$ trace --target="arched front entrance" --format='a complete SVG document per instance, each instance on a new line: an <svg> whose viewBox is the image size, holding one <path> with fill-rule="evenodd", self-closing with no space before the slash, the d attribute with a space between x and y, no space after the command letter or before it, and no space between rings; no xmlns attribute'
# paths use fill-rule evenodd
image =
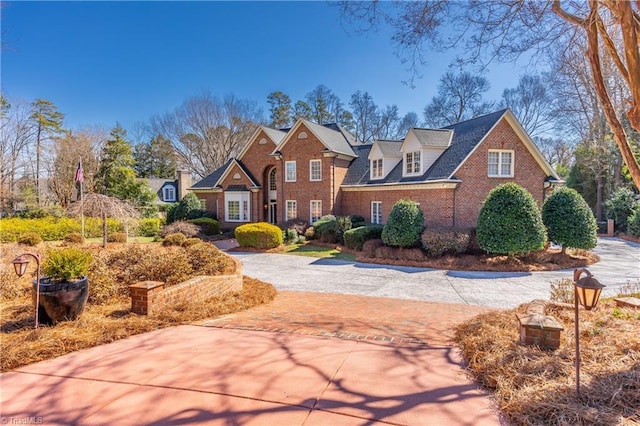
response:
<svg viewBox="0 0 640 426"><path fill-rule="evenodd" d="M266 177L267 187L265 193L265 206L267 206L267 210L265 215L265 219L272 224L276 224L277 220L277 172L275 166L266 171Z"/></svg>

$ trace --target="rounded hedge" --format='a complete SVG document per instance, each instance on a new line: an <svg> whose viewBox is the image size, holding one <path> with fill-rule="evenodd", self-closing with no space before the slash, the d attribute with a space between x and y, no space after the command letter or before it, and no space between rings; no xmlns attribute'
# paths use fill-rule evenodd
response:
<svg viewBox="0 0 640 426"><path fill-rule="evenodd" d="M362 250L364 243L369 240L380 239L382 234L383 226L375 224L363 226L350 229L344 232L344 243L347 248L355 250Z"/></svg>
<svg viewBox="0 0 640 426"><path fill-rule="evenodd" d="M403 199L396 202L392 209L387 222L384 226L381 236L384 243L389 246L402 247L411 247L417 245L420 240L421 234L424 227L424 215L417 204L411 200Z"/></svg>
<svg viewBox="0 0 640 426"><path fill-rule="evenodd" d="M546 233L539 209L532 195L524 188L511 182L496 186L488 195L481 208L477 223L477 240L480 247L488 253L514 255L543 248L546 241Z"/></svg>
<svg viewBox="0 0 640 426"><path fill-rule="evenodd" d="M274 225L264 222L260 222L256 223L250 223L237 227L234 232L234 235L240 247L251 247L261 249L268 249L277 247L283 244L283 234L281 229Z"/></svg>
<svg viewBox="0 0 640 426"><path fill-rule="evenodd" d="M597 225L594 215L584 199L575 189L563 187L554 191L545 201L542 210L542 218L550 241L562 245L563 252L568 248L593 249L597 243Z"/></svg>
<svg viewBox="0 0 640 426"><path fill-rule="evenodd" d="M220 233L220 224L217 220L210 218L204 217L193 219L187 221L201 227L202 232L206 235L215 235Z"/></svg>

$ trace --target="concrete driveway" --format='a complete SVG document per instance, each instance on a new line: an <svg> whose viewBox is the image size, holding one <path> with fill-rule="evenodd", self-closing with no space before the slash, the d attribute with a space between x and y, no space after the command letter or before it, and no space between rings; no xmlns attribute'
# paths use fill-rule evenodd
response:
<svg viewBox="0 0 640 426"><path fill-rule="evenodd" d="M242 261L245 274L273 284L279 290L350 294L481 306L499 308L511 308L538 298L548 299L551 282L564 278L572 278L573 270L546 272L515 272L511 273L493 272L451 271L431 269L380 265L290 255L235 252L231 253ZM601 261L588 268L600 282L607 286L603 292L603 296L615 296L626 282L637 283L640 278L640 244L614 238L599 238L595 252L601 256Z"/></svg>

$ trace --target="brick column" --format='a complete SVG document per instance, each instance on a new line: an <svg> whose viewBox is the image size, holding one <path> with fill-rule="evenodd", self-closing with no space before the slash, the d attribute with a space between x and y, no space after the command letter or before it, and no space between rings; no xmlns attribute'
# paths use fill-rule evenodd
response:
<svg viewBox="0 0 640 426"><path fill-rule="evenodd" d="M151 314L153 309L154 294L158 294L163 291L165 283L154 281L143 281L129 286L132 303L131 311L138 314L147 315Z"/></svg>

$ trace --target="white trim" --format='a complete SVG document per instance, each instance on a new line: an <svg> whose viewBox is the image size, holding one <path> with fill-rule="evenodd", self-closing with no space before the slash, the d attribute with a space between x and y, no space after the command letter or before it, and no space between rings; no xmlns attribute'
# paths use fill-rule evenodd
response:
<svg viewBox="0 0 640 426"><path fill-rule="evenodd" d="M346 159L350 160L357 157L357 155L352 155L348 153L343 153L331 150L326 144L313 129L312 126L307 125L306 122L313 124L316 124L307 120L300 118L294 124L280 143L276 147L273 152L274 154L278 151L282 152L283 147L288 143L290 139L293 139L292 135L298 130L301 125L304 125L307 130L326 148L327 152L335 153L339 155L343 155ZM330 129L328 130L335 131Z"/></svg>
<svg viewBox="0 0 640 426"><path fill-rule="evenodd" d="M313 159L309 160L309 179L311 182L315 182L322 181L322 160L318 159ZM315 179L313 177L313 165L314 163L319 164L319 174L320 174L319 178Z"/></svg>
<svg viewBox="0 0 640 426"><path fill-rule="evenodd" d="M402 158L403 166L403 177L419 176L419 175L423 174L422 166L423 160L422 149L414 151L403 153L403 160ZM412 171L408 173L407 168L408 164L407 158L410 154L412 157L411 163L412 165ZM418 163L417 161L418 170L415 169L416 162L415 158L416 154L419 156Z"/></svg>
<svg viewBox="0 0 640 426"><path fill-rule="evenodd" d="M378 224L382 224L382 201L371 201L370 210L370 215L371 223ZM378 214L374 215L374 205L378 206L377 209L377 213Z"/></svg>
<svg viewBox="0 0 640 426"><path fill-rule="evenodd" d="M260 187L244 170L240 165L240 164L236 158L233 158L228 167L225 171L216 182L214 186L214 187L219 185L218 184L224 181L230 172L233 167L233 165L237 165L238 168L242 173L254 187L258 188Z"/></svg>
<svg viewBox="0 0 640 426"><path fill-rule="evenodd" d="M322 217L322 200L310 200L310 223L312 224L316 221L321 217ZM319 215L318 215L316 220L314 220L313 212L314 208L313 207L314 203L319 203Z"/></svg>
<svg viewBox="0 0 640 426"><path fill-rule="evenodd" d="M162 201L167 202L175 202L176 200L176 189L173 185L167 184L162 187ZM170 195L172 196L167 196Z"/></svg>
<svg viewBox="0 0 640 426"><path fill-rule="evenodd" d="M487 176L491 178L513 178L514 176L515 151L506 149L489 149L487 153ZM492 153L498 154L497 173L491 174L489 169L490 165L489 162L489 158ZM509 173L507 174L502 174L503 158L503 154L510 154Z"/></svg>
<svg viewBox="0 0 640 426"><path fill-rule="evenodd" d="M384 159L382 158L377 158L375 159L371 159L370 162L370 180L373 180L380 179L384 178ZM374 163L377 163L378 161L380 162L379 166L375 167L374 168ZM374 170L377 170L378 174L374 174Z"/></svg>
<svg viewBox="0 0 640 426"><path fill-rule="evenodd" d="M250 196L250 192L246 191L239 192L237 191L226 191L224 194L224 202L225 222L232 222L245 223L251 221ZM238 203L238 218L229 218L230 203Z"/></svg>
<svg viewBox="0 0 640 426"><path fill-rule="evenodd" d="M296 219L298 214L297 209L297 200L286 200L285 203L284 214L285 212L285 221ZM289 204L292 202L295 210L295 214L294 217L289 217Z"/></svg>
<svg viewBox="0 0 640 426"><path fill-rule="evenodd" d="M400 184L396 183L368 184L370 185L341 185L341 190L349 192L364 191L385 191L408 190L431 189L454 189L463 181L457 180L440 180L426 183L421 181L413 183L408 182Z"/></svg>
<svg viewBox="0 0 640 426"><path fill-rule="evenodd" d="M290 160L292 161L285 161L285 182L296 182L297 178L297 165L295 160ZM293 179L291 179L290 180L288 166L293 163Z"/></svg>

